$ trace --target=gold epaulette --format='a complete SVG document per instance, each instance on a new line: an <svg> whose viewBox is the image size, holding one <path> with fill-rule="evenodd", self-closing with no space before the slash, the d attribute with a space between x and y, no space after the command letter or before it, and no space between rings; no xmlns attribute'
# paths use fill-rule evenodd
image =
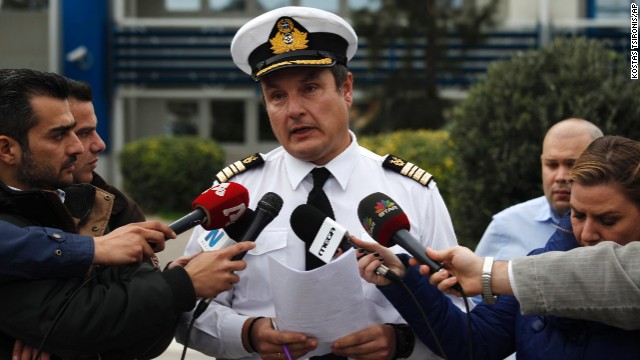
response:
<svg viewBox="0 0 640 360"><path fill-rule="evenodd" d="M264 164L264 160L258 152L239 161L233 163L226 167L216 174L216 177L219 182L222 183L229 181L234 176L252 168L254 168L263 164Z"/></svg>
<svg viewBox="0 0 640 360"><path fill-rule="evenodd" d="M428 186L433 179L433 175L414 164L406 161L394 155L389 154L385 159L382 164L383 167L391 170L400 174L408 177L420 183L425 186Z"/></svg>

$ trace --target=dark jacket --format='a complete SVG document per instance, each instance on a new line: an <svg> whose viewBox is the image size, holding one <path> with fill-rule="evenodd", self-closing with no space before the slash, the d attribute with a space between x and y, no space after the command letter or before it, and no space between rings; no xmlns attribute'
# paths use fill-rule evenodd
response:
<svg viewBox="0 0 640 360"><path fill-rule="evenodd" d="M428 278L420 275L416 267L408 268L404 282L412 289L426 315L446 354L449 359L469 359L470 343L473 347L474 359L503 359L517 350L516 359L637 359L640 353L640 331L628 331L591 321L577 320L548 316L521 316L519 305L515 297L501 295L497 303L493 305L479 304L471 312L472 338L469 342L466 314L452 304L450 300L428 282ZM428 347L438 354L438 349L434 340L415 305L406 294L405 290L399 285L391 285L379 288L408 322L418 336ZM573 234L558 230L543 249L536 250L532 253L540 253L550 251L565 251L578 246ZM568 229L565 219L560 225ZM407 257L403 255L403 261L408 261Z"/></svg>
<svg viewBox="0 0 640 360"><path fill-rule="evenodd" d="M190 279L185 270L179 267L161 272L146 264L132 266L110 267L96 267L90 276L65 279L53 279L16 281L0 284L0 358L10 358L14 338L20 339L37 347L51 326L55 317L61 314L47 339L43 349L63 358L75 358L100 355L101 359L141 359L152 358L162 353L171 342L177 321L181 313L192 309L195 304L195 292ZM87 199L92 187L86 184L76 185L65 190L67 197L65 203L75 204L71 212L62 204L55 192L37 190L15 191L0 184L0 214L21 226L33 225L57 228L67 232L78 232L75 220L91 213L86 210L96 204L91 201L85 202L85 206L78 206L77 195Z"/></svg>
<svg viewBox="0 0 640 360"><path fill-rule="evenodd" d="M82 235L60 231L59 229L35 226L26 228L21 228L3 220L0 213L0 232L3 236L0 246L0 283L20 279L33 279L70 277L85 273L91 265L94 255L94 244L91 238ZM145 221L145 217L139 206L117 189L104 181L98 174L94 172L92 185L105 191L115 196L108 221L107 232L132 222L140 222ZM88 222L87 216L77 221ZM88 198L86 202L93 202L94 198ZM90 236L95 236L96 232L90 232ZM38 247L30 245L34 243L38 243Z"/></svg>

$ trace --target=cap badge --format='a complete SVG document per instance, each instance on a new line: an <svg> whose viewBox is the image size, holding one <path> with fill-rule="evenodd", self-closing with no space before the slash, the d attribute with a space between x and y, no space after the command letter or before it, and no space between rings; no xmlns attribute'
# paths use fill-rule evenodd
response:
<svg viewBox="0 0 640 360"><path fill-rule="evenodd" d="M301 31L295 28L292 19L288 18L282 18L277 22L278 33L273 38L268 40L272 46L273 54L280 54L285 52L307 48L307 33Z"/></svg>

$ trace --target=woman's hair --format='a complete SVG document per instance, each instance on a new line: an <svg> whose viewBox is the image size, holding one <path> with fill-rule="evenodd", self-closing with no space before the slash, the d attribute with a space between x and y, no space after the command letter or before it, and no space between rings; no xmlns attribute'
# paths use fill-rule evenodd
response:
<svg viewBox="0 0 640 360"><path fill-rule="evenodd" d="M618 185L629 199L640 207L640 143L620 136L603 136L593 141L578 158L572 168L571 181L586 186L592 186L604 184Z"/></svg>

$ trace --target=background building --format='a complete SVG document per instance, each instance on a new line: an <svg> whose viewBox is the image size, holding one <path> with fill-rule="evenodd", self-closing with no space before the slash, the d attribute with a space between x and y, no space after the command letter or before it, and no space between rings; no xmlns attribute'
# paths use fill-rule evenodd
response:
<svg viewBox="0 0 640 360"><path fill-rule="evenodd" d="M26 67L57 72L76 79L88 81L95 90L95 105L99 120L99 132L109 146L98 170L116 185L120 184L117 155L124 144L134 139L163 134L192 134L217 140L225 150L228 162L258 151L267 151L276 145L263 109L257 85L231 63L229 45L235 31L250 18L276 7L294 5L318 7L351 19L353 12L364 9L375 11L381 7L381 0L36 0L2 0L0 8L0 67ZM543 46L556 36L576 33L613 39L613 46L628 50L629 18L629 0L582 0L552 1L502 0L498 5L496 27L487 30L487 39L480 47L472 49L451 49L450 59L461 62L461 76L439 80L439 91L445 96L456 98L464 96L466 88L482 77L488 63L495 59L504 58L515 52ZM368 82L375 82L375 78L357 76L356 109L366 106L364 94ZM352 70L357 73L366 71L366 46L362 46L353 63ZM464 7L481 5L489 0L450 0L450 7Z"/></svg>

